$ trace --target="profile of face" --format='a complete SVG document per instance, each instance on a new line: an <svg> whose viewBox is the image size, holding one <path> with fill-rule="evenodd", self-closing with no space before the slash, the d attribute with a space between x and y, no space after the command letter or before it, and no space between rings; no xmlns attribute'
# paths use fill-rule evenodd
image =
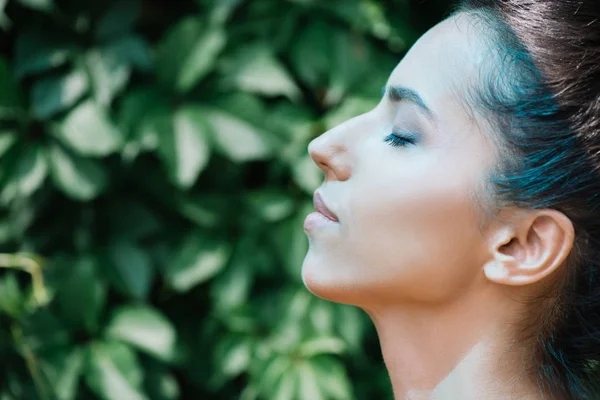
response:
<svg viewBox="0 0 600 400"><path fill-rule="evenodd" d="M496 158L494 143L466 105L469 88L485 61L485 47L466 17L452 17L434 27L418 40L389 76L385 95L375 108L328 131L310 143L309 152L314 161L325 173L325 180L317 191L320 203L329 210L338 221L324 220L322 215L310 215L305 222L305 230L309 239L309 249L302 267L303 280L308 289L318 296L334 301L369 308L379 304L447 301L481 278L486 255L485 211L482 205L485 185Z"/></svg>

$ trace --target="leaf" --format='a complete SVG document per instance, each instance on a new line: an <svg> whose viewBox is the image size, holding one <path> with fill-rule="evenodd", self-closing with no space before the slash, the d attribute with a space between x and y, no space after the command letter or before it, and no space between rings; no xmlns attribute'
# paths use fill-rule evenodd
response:
<svg viewBox="0 0 600 400"><path fill-rule="evenodd" d="M23 344L30 347L30 350L36 352L43 352L58 348L63 348L69 345L71 340L69 333L60 319L53 315L48 308L38 308L32 313L27 315L20 320L23 330Z"/></svg>
<svg viewBox="0 0 600 400"><path fill-rule="evenodd" d="M281 62L277 60L267 47L260 45L246 48L241 52L241 54L234 55L230 61L233 66L233 71L227 71L226 80L231 82L239 88L245 91L270 96L284 95L291 99L296 99L300 96L300 92L293 79Z"/></svg>
<svg viewBox="0 0 600 400"><path fill-rule="evenodd" d="M163 369L157 369L146 369L146 374L147 376L145 382L146 391L152 394L152 399L163 400L173 400L180 399L181 395L178 382L173 374L167 372Z"/></svg>
<svg viewBox="0 0 600 400"><path fill-rule="evenodd" d="M12 23L6 14L6 8L8 0L0 0L0 29L7 31L10 29Z"/></svg>
<svg viewBox="0 0 600 400"><path fill-rule="evenodd" d="M210 153L208 142L208 128L202 109L194 106L184 106L175 112L173 119L173 131L164 130L160 133L158 150L168 168L172 181L183 189L188 189L195 183L200 173L207 165Z"/></svg>
<svg viewBox="0 0 600 400"><path fill-rule="evenodd" d="M335 29L329 39L333 50L332 55L332 63L329 71L328 90L322 102L327 106L337 104L342 100L349 89L365 80L369 77L367 66L371 60L371 52L364 38L360 36L351 35L346 31Z"/></svg>
<svg viewBox="0 0 600 400"><path fill-rule="evenodd" d="M272 393L267 393L269 394L268 398L275 400L286 400L300 398L302 398L297 396L297 391L299 383L298 375L295 371L290 369L282 376L277 385Z"/></svg>
<svg viewBox="0 0 600 400"><path fill-rule="evenodd" d="M127 345L113 342L95 342L90 345L87 370L85 375L86 381L91 389L101 398L105 400L145 400L149 398L141 392L142 374L142 370L134 353Z"/></svg>
<svg viewBox="0 0 600 400"><path fill-rule="evenodd" d="M96 38L100 40L104 40L109 38L118 36L126 33L132 30L136 21L138 20L141 9L140 0L119 0L114 2L108 10L99 20L96 25L95 34Z"/></svg>
<svg viewBox="0 0 600 400"><path fill-rule="evenodd" d="M76 47L70 43L50 33L33 30L26 31L18 36L16 42L14 70L17 78L21 79L27 75L39 73L65 64L71 57Z"/></svg>
<svg viewBox="0 0 600 400"><path fill-rule="evenodd" d="M221 313L226 314L237 307L241 307L248 301L254 273L252 266L248 261L245 254L236 250L229 265L226 270L215 279L210 288L213 300L214 310Z"/></svg>
<svg viewBox="0 0 600 400"><path fill-rule="evenodd" d="M160 92L154 87L150 86L131 91L126 94L120 102L119 112L119 126L121 130L127 137L127 142L123 148L123 158L128 162L132 162L143 151L154 151L158 146L160 132L164 129L168 131L173 130L166 116L170 110L169 106Z"/></svg>
<svg viewBox="0 0 600 400"><path fill-rule="evenodd" d="M21 105L21 98L18 86L13 77L13 72L8 63L4 58L0 57L0 118L5 114L9 115L15 112Z"/></svg>
<svg viewBox="0 0 600 400"><path fill-rule="evenodd" d="M305 358L308 358L323 354L340 354L344 352L346 348L345 342L340 338L332 336L321 337L313 338L301 344L300 348L298 350L298 354Z"/></svg>
<svg viewBox="0 0 600 400"><path fill-rule="evenodd" d="M244 0L222 0L218 2L214 2L211 4L212 8L210 12L210 18L211 23L216 24L222 24L226 22L226 21L240 4ZM202 7L202 4L199 5Z"/></svg>
<svg viewBox="0 0 600 400"><path fill-rule="evenodd" d="M67 348L58 349L40 359L40 369L45 376L48 382L52 382L52 388L57 400L74 400L76 396L80 377L83 371L84 358L83 353L80 348L75 347L71 349Z"/></svg>
<svg viewBox="0 0 600 400"><path fill-rule="evenodd" d="M111 48L100 48L87 51L85 58L87 67L93 88L93 92L96 103L105 107L110 105L115 96L121 92L126 86L129 80L131 73L131 69L128 63L118 54Z"/></svg>
<svg viewBox="0 0 600 400"><path fill-rule="evenodd" d="M100 280L96 271L97 267L96 261L89 257L81 257L69 267L69 275L65 276L59 290L57 300L64 320L70 324L75 329L85 328L87 332L92 333L96 331L98 327L99 317L106 300L106 286L104 282Z"/></svg>
<svg viewBox="0 0 600 400"><path fill-rule="evenodd" d="M13 230L11 224L5 221L0 221L0 244L6 244L9 240L13 240L14 236ZM1 294L0 297L1 299Z"/></svg>
<svg viewBox="0 0 600 400"><path fill-rule="evenodd" d="M316 164L310 155L306 154L301 157L294 163L292 171L294 180L298 186L308 194L312 195L317 188L321 185L324 180L323 172Z"/></svg>
<svg viewBox="0 0 600 400"><path fill-rule="evenodd" d="M223 221L230 208L226 197L217 193L218 194L208 194L201 196L196 196L192 198L187 196L179 198L177 202L177 211L184 217L200 227L214 228L220 225Z"/></svg>
<svg viewBox="0 0 600 400"><path fill-rule="evenodd" d="M263 189L252 192L247 199L252 210L264 220L268 222L275 222L286 218L294 212L295 204L295 200L290 194L280 190L272 189Z"/></svg>
<svg viewBox="0 0 600 400"><path fill-rule="evenodd" d="M109 268L106 270L115 288L125 295L136 300L142 300L146 298L149 292L154 273L149 255L141 249L132 243L118 241L109 246L108 251Z"/></svg>
<svg viewBox="0 0 600 400"><path fill-rule="evenodd" d="M37 118L44 119L48 118L61 111L68 109L78 101L89 89L88 79L84 72L79 70L75 70L66 75L45 78L35 82L32 91L32 111Z"/></svg>
<svg viewBox="0 0 600 400"><path fill-rule="evenodd" d="M107 224L109 227L111 236L119 239L117 240L133 241L146 238L154 234L160 233L163 228L159 215L147 206L144 202L131 200L126 198L122 198L116 197L111 205L107 213Z"/></svg>
<svg viewBox="0 0 600 400"><path fill-rule="evenodd" d="M338 332L341 338L347 343L349 352L358 352L362 351L367 324L367 318L363 311L358 308L349 306L344 306L342 307L336 307L337 314L334 318L337 326L343 327L343 329L339 329Z"/></svg>
<svg viewBox="0 0 600 400"><path fill-rule="evenodd" d="M331 335L334 330L334 328L336 321L335 308L332 303L321 301L314 301L308 318L316 333L323 335Z"/></svg>
<svg viewBox="0 0 600 400"><path fill-rule="evenodd" d="M317 20L302 31L290 50L292 64L303 81L314 89L328 88L326 92L319 99L324 106L329 106L339 103L347 92L355 85L369 78L368 72L368 66L373 57L371 48L363 36L353 35L346 30L335 28L330 24Z"/></svg>
<svg viewBox="0 0 600 400"><path fill-rule="evenodd" d="M298 393L297 397L302 399L325 400L325 398L318 384L317 375L309 362L301 362L297 368L298 372L299 379L298 388Z"/></svg>
<svg viewBox="0 0 600 400"><path fill-rule="evenodd" d="M0 310L13 318L18 319L24 308L25 300L20 288L18 282L14 273L9 273L0 276Z"/></svg>
<svg viewBox="0 0 600 400"><path fill-rule="evenodd" d="M290 358L286 355L275 355L272 359L268 360L261 372L259 386L263 391L274 390L285 376L289 376L288 370L290 371L292 364ZM264 393L266 398L271 398L273 393ZM291 392L289 396L283 398L291 398Z"/></svg>
<svg viewBox="0 0 600 400"><path fill-rule="evenodd" d="M43 12L50 12L54 10L55 8L54 1L52 0L18 0L21 4L32 9Z"/></svg>
<svg viewBox="0 0 600 400"><path fill-rule="evenodd" d="M267 126L271 132L278 132L288 144L289 147L293 147L293 150L287 150L295 157L300 153L304 154L308 143L314 136L315 130L322 129L317 124L316 118L313 111L306 106L288 103L281 103L269 110L269 117Z"/></svg>
<svg viewBox="0 0 600 400"><path fill-rule="evenodd" d="M134 136L132 141L127 144L130 146L137 146L135 152L146 151L156 151L159 156L168 152L166 149L159 149L161 142L161 137L164 142L165 140L164 136L173 135L173 116L170 107L166 105L158 103L154 103L150 101L145 104L149 105L151 112L141 112L142 117L134 128ZM163 157L163 164L165 162Z"/></svg>
<svg viewBox="0 0 600 400"><path fill-rule="evenodd" d="M48 153L50 169L50 175L55 185L70 197L76 200L88 201L98 196L107 187L107 176L101 165L91 160L82 158L69 154L57 146L52 146Z"/></svg>
<svg viewBox="0 0 600 400"><path fill-rule="evenodd" d="M266 126L270 117L271 110L268 110L263 100L256 95L245 92L232 92L222 96L217 97L211 101L211 105L218 111L219 110L228 114L233 115L251 125L262 126Z"/></svg>
<svg viewBox="0 0 600 400"><path fill-rule="evenodd" d="M110 337L126 342L135 347L152 355L165 362L172 362L175 357L176 333L175 329L169 320L168 320L159 312L152 308L144 306L123 306L116 309L106 329L106 334Z"/></svg>
<svg viewBox="0 0 600 400"><path fill-rule="evenodd" d="M43 151L39 145L32 145L23 149L23 153L20 156L15 169L15 177L20 195L27 197L34 193L43 183L48 173L48 167L47 160Z"/></svg>
<svg viewBox="0 0 600 400"><path fill-rule="evenodd" d="M238 162L244 162L265 159L272 153L272 149L266 137L267 133L263 132L231 114L215 110L207 114L210 125L212 129L212 136L218 148L233 161Z"/></svg>
<svg viewBox="0 0 600 400"><path fill-rule="evenodd" d="M122 138L121 134L109 119L105 111L91 101L88 101L81 104L71 111L58 127L54 133L66 144L83 156L105 156L114 152L120 148L122 142Z"/></svg>
<svg viewBox="0 0 600 400"><path fill-rule="evenodd" d="M241 338L237 336L231 335L220 341L215 352L215 357L217 365L219 365L220 373L229 378L237 376L248 369L250 365L252 353L252 341L247 338Z"/></svg>
<svg viewBox="0 0 600 400"><path fill-rule="evenodd" d="M225 46L226 40L225 32L215 26L204 27L199 19L195 17L189 17L179 22L167 32L160 45L161 49L157 65L158 73L162 80L172 85L176 91L183 93L188 91L210 72L214 65L218 56Z"/></svg>
<svg viewBox="0 0 600 400"><path fill-rule="evenodd" d="M172 263L167 267L166 276L171 285L176 291L183 292L190 290L191 288L210 279L220 272L226 264L231 254L231 244L227 241L199 233L191 233L182 243Z"/></svg>
<svg viewBox="0 0 600 400"><path fill-rule="evenodd" d="M136 34L128 34L123 36L120 36L105 46L107 50L121 60L126 64L143 71L148 71L153 67L154 61L149 44L144 38Z"/></svg>
<svg viewBox="0 0 600 400"><path fill-rule="evenodd" d="M126 92L121 100L119 110L119 125L121 129L131 135L135 132L142 123L142 119L148 115L155 115L157 110L168 108L168 104L165 100L163 96L155 86L145 86L143 87L134 89Z"/></svg>
<svg viewBox="0 0 600 400"><path fill-rule="evenodd" d="M373 98L362 98L350 97L343 102L340 106L334 109L327 114L324 119L326 126L324 127L328 130L350 119L369 111L375 107L379 101L379 99Z"/></svg>
<svg viewBox="0 0 600 400"><path fill-rule="evenodd" d="M352 394L351 385L345 370L342 364L330 357L317 357L310 361L310 365L313 367L314 371L318 378L317 380L322 391L327 397L336 400L344 400L353 398Z"/></svg>
<svg viewBox="0 0 600 400"><path fill-rule="evenodd" d="M309 201L300 207L296 216L292 218L283 221L271 231L275 246L274 250L278 252L283 264L287 271L290 278L300 280L301 278L301 268L308 249L308 241L305 233L303 229L303 222L306 216L315 209Z"/></svg>
<svg viewBox="0 0 600 400"><path fill-rule="evenodd" d="M316 88L327 82L331 68L334 51L331 41L332 35L336 34L332 28L321 20L316 20L299 33L290 50L290 54L292 62L291 65L295 68L297 73L303 81L311 87Z"/></svg>
<svg viewBox="0 0 600 400"><path fill-rule="evenodd" d="M0 131L0 158L4 155L9 151L16 141L16 137L14 133L10 131Z"/></svg>

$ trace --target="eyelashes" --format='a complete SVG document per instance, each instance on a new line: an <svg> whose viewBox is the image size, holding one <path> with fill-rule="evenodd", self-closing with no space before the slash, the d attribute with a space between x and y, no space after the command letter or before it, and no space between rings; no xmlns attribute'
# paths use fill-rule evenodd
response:
<svg viewBox="0 0 600 400"><path fill-rule="evenodd" d="M417 135L412 133L404 133L393 131L392 133L385 137L384 141L393 147L405 147L411 145L415 145L417 142Z"/></svg>

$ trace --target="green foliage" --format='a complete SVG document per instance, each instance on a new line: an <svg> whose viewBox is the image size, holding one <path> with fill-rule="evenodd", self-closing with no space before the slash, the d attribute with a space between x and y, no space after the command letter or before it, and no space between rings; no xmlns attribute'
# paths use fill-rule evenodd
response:
<svg viewBox="0 0 600 400"><path fill-rule="evenodd" d="M391 392L371 323L358 309L326 302L311 295L301 284L300 269L308 245L301 223L311 207L311 195L324 178L305 150L310 140L329 128L376 105L388 75L420 31L407 22L414 14L406 1L344 0L199 0L195 1L139 0L0 0L0 199L0 317L0 399L137 399L166 400L182 398L311 399L391 398Z"/></svg>

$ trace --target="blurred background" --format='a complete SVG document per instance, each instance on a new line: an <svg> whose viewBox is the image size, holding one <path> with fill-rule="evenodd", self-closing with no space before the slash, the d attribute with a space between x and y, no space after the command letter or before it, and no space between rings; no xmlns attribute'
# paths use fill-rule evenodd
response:
<svg viewBox="0 0 600 400"><path fill-rule="evenodd" d="M312 206L312 194L324 177L306 153L308 142L336 124L372 108L379 100L388 75L418 36L446 15L448 0L0 0L0 400L43 399L167 400L176 399L324 399L393 399L374 329L363 311L315 299L302 285L300 269L308 244L301 224Z"/></svg>

